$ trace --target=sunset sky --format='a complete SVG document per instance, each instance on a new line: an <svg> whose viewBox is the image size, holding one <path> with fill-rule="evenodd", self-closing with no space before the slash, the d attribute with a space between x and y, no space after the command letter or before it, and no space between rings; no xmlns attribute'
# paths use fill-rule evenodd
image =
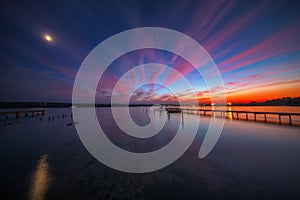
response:
<svg viewBox="0 0 300 200"><path fill-rule="evenodd" d="M108 1L32 1L1 1L0 6L1 13L0 22L1 29L0 46L0 101L30 101L71 102L73 84L78 69L85 58L94 47L109 37L126 30L141 27L162 27L172 29L186 34L200 43L212 57L221 73L226 91L227 101L232 102L243 102L260 101L288 96L293 97L300 96L300 3L296 1L251 1L245 0L233 1ZM191 83L200 101L205 102L209 101L209 93L203 79L191 66L187 61L169 52L153 49L146 49L128 53L115 60L101 78L97 89L96 102L103 103L109 103L113 88L120 77L135 66L152 62L164 64L175 69L186 77ZM177 100L166 87L152 84L143 86L135 92L132 101L136 103L147 102L155 103L172 102ZM142 71L129 79L120 92L126 93L129 86L136 84L138 80L146 77L164 82L164 86L173 85L180 90L180 81L175 77L170 76L167 69L163 69L158 73ZM190 96L188 91L178 91L182 95Z"/></svg>

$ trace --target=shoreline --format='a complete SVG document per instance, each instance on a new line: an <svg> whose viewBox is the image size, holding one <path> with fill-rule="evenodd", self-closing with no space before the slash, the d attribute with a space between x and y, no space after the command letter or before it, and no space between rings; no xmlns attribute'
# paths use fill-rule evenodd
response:
<svg viewBox="0 0 300 200"><path fill-rule="evenodd" d="M265 124L272 124L280 126L300 127L299 115L292 117L292 124L290 124L288 116L281 116L281 125L278 117L267 115L266 121L264 115L258 115L255 119L253 114L249 114L247 119L245 113L240 113L239 117L237 118L234 110L229 111L229 110L222 114L215 112L212 110L207 110L204 116L203 110L199 111L183 111L179 113L168 113L168 111L164 109L159 110L155 109L154 112L162 111L166 112L169 116L176 115L195 115L210 118L223 118L227 121L247 121L251 123L256 122L260 124L264 123ZM18 121L22 119L34 118L38 117L41 118L40 120L46 121L51 118L59 119L59 118L63 119L67 112L72 118L71 107L63 108L51 108L45 109L44 116L40 113L26 115L22 114L18 117L14 114L8 116L6 115L2 115L4 117L0 121L6 123L14 120ZM53 114L51 111L52 109L58 111L57 113ZM111 107L102 107L108 109ZM138 107L144 107L143 105ZM68 110L62 110L66 108ZM77 107L80 108L85 108L83 107ZM300 113L296 113L299 114L300 116ZM20 111L15 111L18 112ZM1 116L1 111L0 115Z"/></svg>
<svg viewBox="0 0 300 200"><path fill-rule="evenodd" d="M31 105L11 106L2 106L0 103L0 109L11 109L30 108L71 108L72 106L72 104L65 105L65 103L60 104L62 105L52 104L44 106L40 105ZM78 107L150 107L156 105L154 104L138 104L125 105L119 104L120 105L101 104L89 105L91 104L87 105L75 105ZM248 105L244 104L246 105L212 105L215 107L256 107L260 106L265 107L270 107L274 106L279 107L286 107L284 106L291 107L300 107L300 105ZM167 104L161 104L162 107L163 106L179 106L181 105ZM213 106L208 104L206 105L199 105L199 107L209 107ZM160 106L160 105L158 105L156 106Z"/></svg>

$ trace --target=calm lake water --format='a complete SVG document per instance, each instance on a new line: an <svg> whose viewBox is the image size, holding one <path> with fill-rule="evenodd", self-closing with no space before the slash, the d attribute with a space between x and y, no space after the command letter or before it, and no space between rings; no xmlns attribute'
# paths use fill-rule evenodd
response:
<svg viewBox="0 0 300 200"><path fill-rule="evenodd" d="M198 153L209 124L211 118L192 114L171 114L162 130L153 137L145 139L136 139L124 134L114 121L110 108L97 108L97 118L108 138L121 148L135 152L146 152L155 150L162 147L172 140L178 128L180 123L184 123L183 129L188 129L190 123L199 120L200 125L194 142L184 155L166 168L154 172L143 174L133 174L116 171L102 164L89 154L80 140L71 117L71 109L47 109L46 117L36 116L27 118L4 120L0 121L0 146L1 150L0 185L2 199L300 199L299 187L300 183L300 126L282 126L274 124L257 123L240 120L226 120L221 137L210 154L203 159L198 159ZM130 115L136 123L143 126L148 124L151 116L156 120L160 120L167 116L166 112L153 112L143 107L130 107ZM270 109L270 111L300 112L299 107L279 107L273 108L264 106L260 108L251 106L251 110L256 109ZM247 107L232 107L232 109L247 109ZM118 108L121 115L123 108ZM218 117L212 120L220 120Z"/></svg>

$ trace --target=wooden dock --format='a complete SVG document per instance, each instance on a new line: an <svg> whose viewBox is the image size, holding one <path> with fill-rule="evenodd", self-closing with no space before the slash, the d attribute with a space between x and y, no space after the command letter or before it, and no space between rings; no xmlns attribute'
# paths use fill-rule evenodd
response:
<svg viewBox="0 0 300 200"><path fill-rule="evenodd" d="M0 115L5 115L7 120L8 118L9 120L10 116L15 116L15 118L19 118L23 116L25 117L39 115L43 115L44 117L45 113L45 109L41 109L43 110L26 110L14 111L0 112Z"/></svg>
<svg viewBox="0 0 300 200"><path fill-rule="evenodd" d="M277 116L279 124L282 124L282 116L288 116L289 120L289 125L293 125L293 120L292 116L300 116L300 113L296 113L278 112L271 112L251 111L242 111L222 110L209 110L205 109L187 108L177 108L172 107L168 108L168 107L164 109L169 113L174 113L173 111L176 109L178 113L179 112L189 113L193 113L206 116L215 116L215 114L219 114L219 117L225 117L229 114L232 118L233 119L238 119L236 120L242 119L249 120L249 116L252 115L254 119L255 123L257 120L257 116L261 116L262 114L265 123L269 122L268 121L266 117L270 115ZM241 115L244 115L244 118L241 117Z"/></svg>
<svg viewBox="0 0 300 200"><path fill-rule="evenodd" d="M166 108L166 111L169 113L181 113L182 111L182 109L180 108Z"/></svg>

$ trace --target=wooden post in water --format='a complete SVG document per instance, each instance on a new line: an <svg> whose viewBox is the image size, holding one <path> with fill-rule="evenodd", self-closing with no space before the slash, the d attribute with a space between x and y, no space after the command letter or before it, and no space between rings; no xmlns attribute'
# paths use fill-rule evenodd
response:
<svg viewBox="0 0 300 200"><path fill-rule="evenodd" d="M237 114L237 120L239 116L239 115L238 111Z"/></svg>
<svg viewBox="0 0 300 200"><path fill-rule="evenodd" d="M265 123L267 123L266 113L265 115L264 113Z"/></svg>
<svg viewBox="0 0 300 200"><path fill-rule="evenodd" d="M279 113L279 123L281 126L281 115Z"/></svg>
<svg viewBox="0 0 300 200"><path fill-rule="evenodd" d="M248 113L246 113L246 120L248 120Z"/></svg>
<svg viewBox="0 0 300 200"><path fill-rule="evenodd" d="M256 123L256 113L254 113L254 119Z"/></svg>
<svg viewBox="0 0 300 200"><path fill-rule="evenodd" d="M289 125L292 125L292 119L290 114L289 117Z"/></svg>

